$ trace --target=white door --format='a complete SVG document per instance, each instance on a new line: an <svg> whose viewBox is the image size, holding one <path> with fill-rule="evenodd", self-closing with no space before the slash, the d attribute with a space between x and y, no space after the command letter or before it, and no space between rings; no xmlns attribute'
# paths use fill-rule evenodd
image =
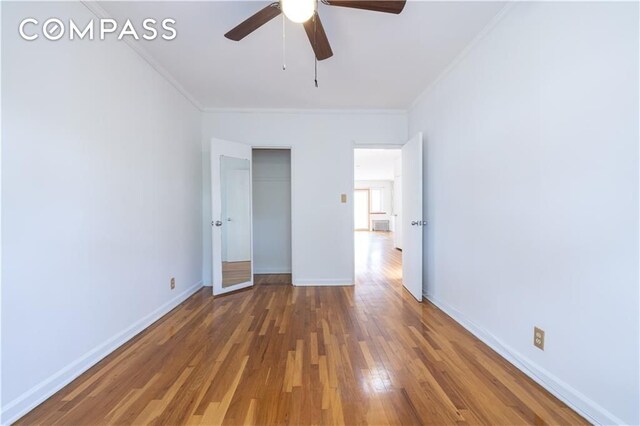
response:
<svg viewBox="0 0 640 426"><path fill-rule="evenodd" d="M422 133L418 133L402 147L402 178L401 182L402 188L402 221L401 225L402 231L402 261L403 285L418 301L422 301L423 253L423 227L425 223L422 216L423 180L422 162L423 158L422 149Z"/></svg>
<svg viewBox="0 0 640 426"><path fill-rule="evenodd" d="M252 197L251 178L251 164L252 148L248 145L212 138L211 145L212 229L213 294L217 295L248 287L253 285L252 238L251 201Z"/></svg>
<svg viewBox="0 0 640 426"><path fill-rule="evenodd" d="M251 226L250 220L251 216L251 193L250 170L243 169L243 170L234 169L227 172L229 179L225 179L226 203L222 203L222 215L223 227L227 227L228 232L224 232L226 239L226 253L223 253L223 261L232 262L250 261L250 255L251 251L250 246L251 240L250 236ZM232 236L235 238L228 238Z"/></svg>

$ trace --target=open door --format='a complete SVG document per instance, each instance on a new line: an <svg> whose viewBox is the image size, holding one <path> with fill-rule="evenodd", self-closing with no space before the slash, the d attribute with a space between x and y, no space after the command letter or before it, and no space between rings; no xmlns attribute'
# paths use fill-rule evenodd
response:
<svg viewBox="0 0 640 426"><path fill-rule="evenodd" d="M403 285L418 301L422 301L423 265L423 227L426 223L423 219L423 174L422 133L418 133L402 147L402 220L401 224L402 232L402 263Z"/></svg>
<svg viewBox="0 0 640 426"><path fill-rule="evenodd" d="M213 294L218 295L248 287L253 285L252 220L251 202L252 198L251 177L251 146L212 138L211 145L212 228L212 236Z"/></svg>

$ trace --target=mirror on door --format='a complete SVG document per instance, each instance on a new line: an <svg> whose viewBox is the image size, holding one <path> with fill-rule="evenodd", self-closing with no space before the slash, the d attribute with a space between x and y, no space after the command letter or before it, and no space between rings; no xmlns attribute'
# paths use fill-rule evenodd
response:
<svg viewBox="0 0 640 426"><path fill-rule="evenodd" d="M222 288L250 281L252 272L251 261L251 198L250 164L249 160L225 156L220 156L221 181L220 179L221 198L222 246L221 250L222 264Z"/></svg>

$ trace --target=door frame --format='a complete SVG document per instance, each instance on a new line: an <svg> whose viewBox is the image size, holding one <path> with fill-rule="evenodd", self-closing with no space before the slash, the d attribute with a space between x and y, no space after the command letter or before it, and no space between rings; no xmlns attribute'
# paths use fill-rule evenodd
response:
<svg viewBox="0 0 640 426"><path fill-rule="evenodd" d="M374 144L376 143L360 143L352 140L352 146L350 151L351 169L351 175L350 173L352 193L357 189L355 185L355 149L376 149L401 150L404 145L408 140L402 143ZM353 200L350 204L351 209L350 220L351 243L352 245L351 249L352 257L351 261L352 267L352 281L355 286L356 282L355 251L355 216L354 212L355 206Z"/></svg>

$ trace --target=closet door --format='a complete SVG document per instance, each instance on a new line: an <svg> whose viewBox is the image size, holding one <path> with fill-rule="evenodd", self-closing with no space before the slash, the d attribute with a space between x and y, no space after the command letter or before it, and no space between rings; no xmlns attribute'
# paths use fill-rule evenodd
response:
<svg viewBox="0 0 640 426"><path fill-rule="evenodd" d="M213 295L218 295L248 287L253 285L252 214L251 146L213 138L211 144L212 229Z"/></svg>

